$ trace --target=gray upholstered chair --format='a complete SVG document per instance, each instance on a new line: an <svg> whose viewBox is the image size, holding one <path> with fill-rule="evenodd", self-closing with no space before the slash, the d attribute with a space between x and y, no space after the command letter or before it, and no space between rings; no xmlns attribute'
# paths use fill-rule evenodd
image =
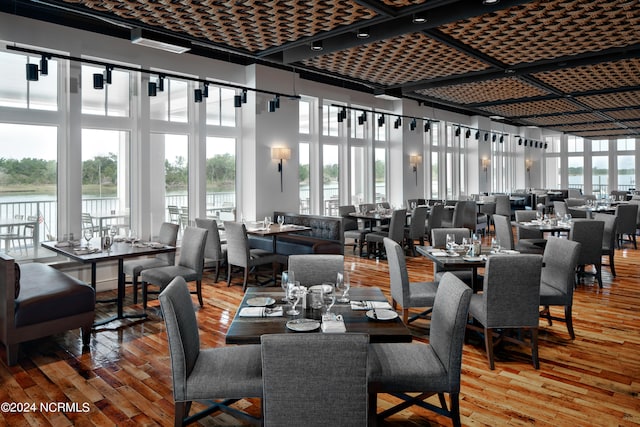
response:
<svg viewBox="0 0 640 427"><path fill-rule="evenodd" d="M187 282L196 281L196 294L201 307L203 306L202 291L202 282L204 259L204 250L206 243L207 230L195 227L186 227L183 234L179 260L176 265L166 266L147 269L143 270L140 275L140 279L142 284L143 308L147 308L148 285L153 285L158 286L161 292L175 277L180 276Z"/></svg>
<svg viewBox="0 0 640 427"><path fill-rule="evenodd" d="M432 206L430 211L425 229L425 234L432 245L432 229L442 228L442 221L444 210L444 205L438 203Z"/></svg>
<svg viewBox="0 0 640 427"><path fill-rule="evenodd" d="M610 193L610 195L614 197L615 200L620 201L625 201L627 196L627 191L611 190Z"/></svg>
<svg viewBox="0 0 640 427"><path fill-rule="evenodd" d="M348 239L353 239L353 251L354 253L357 246L360 254L362 251L365 239L365 235L370 231L368 228L360 228L358 220L354 217L349 215L351 213L356 213L356 208L352 205L338 206L339 215L342 219L343 233L345 241Z"/></svg>
<svg viewBox="0 0 640 427"><path fill-rule="evenodd" d="M503 340L531 347L534 368L539 369L538 350L538 337L540 294L540 284L542 265L542 256L534 254L519 254L517 255L494 255L488 258L485 269L483 292L472 296L469 309L469 314L480 323L481 327L471 324L467 324L468 329L481 331L484 335L485 345L490 369L494 370L494 334L499 334L499 342ZM531 331L531 339L529 343L525 342L520 333L516 337L507 333L514 329L520 330L526 329Z"/></svg>
<svg viewBox="0 0 640 427"><path fill-rule="evenodd" d="M280 427L315 426L342 426L346 427L367 426L367 392L368 334L268 334L261 337L263 385L263 419L265 427L274 426Z"/></svg>
<svg viewBox="0 0 640 427"><path fill-rule="evenodd" d="M510 220L504 216L495 214L494 219L495 235L499 242L501 249L516 250L522 253L527 253L542 254L544 250L544 245L546 242L543 238L542 241L526 239L519 240L516 244L514 241L513 230Z"/></svg>
<svg viewBox="0 0 640 427"><path fill-rule="evenodd" d="M454 234L455 244L461 244L464 237L465 238L471 238L471 230L464 228L441 228L433 229L432 232L431 243L433 247L440 248L446 248L446 234ZM451 271L453 274L469 286L472 286L473 280L473 269L468 269ZM442 278L445 271L435 263L433 264L434 270L434 281L439 282ZM483 279L479 275L478 280L478 284Z"/></svg>
<svg viewBox="0 0 640 427"><path fill-rule="evenodd" d="M569 235L569 239L581 243L580 253L577 264L578 266L578 277L586 274L585 269L585 265L594 265L595 271L595 278L597 279L599 287L603 288L601 271L602 267L602 246L604 230L604 222L587 219L573 219Z"/></svg>
<svg viewBox="0 0 640 427"><path fill-rule="evenodd" d="M387 237L399 243L403 242L404 236L404 227L406 220L406 209L399 209L393 211L391 218L388 232L380 231L376 231L366 234L367 250L369 255L373 254L377 257L381 256L381 250L383 246L383 239Z"/></svg>
<svg viewBox="0 0 640 427"><path fill-rule="evenodd" d="M547 241L543 237L543 232L536 230L531 230L519 227L516 227L516 235L517 239L516 246L520 248L519 250L524 253L537 253L542 254ZM518 222L529 222L536 219L536 211L532 210L515 210L515 220Z"/></svg>
<svg viewBox="0 0 640 427"><path fill-rule="evenodd" d="M572 308L575 274L580 248L580 243L557 237L549 237L543 256L543 266L541 274L540 293L540 305L544 307L540 315L548 320L549 325L552 326L552 320L565 321L571 339L575 339L572 318ZM564 317L551 316L550 306L564 306Z"/></svg>
<svg viewBox="0 0 640 427"><path fill-rule="evenodd" d="M451 418L454 426L461 426L459 406L460 381L463 343L470 299L472 290L452 274L444 274L437 291L432 312L429 336L429 344L415 343L391 343L371 344L369 348L369 376L370 412L377 407L377 393L385 393L402 394L404 402L377 415L377 418L382 419L402 410L410 404L415 404ZM433 394L438 394L441 407L422 401ZM450 409L446 406L445 393L449 394L450 402ZM416 397L403 394L412 392L421 393Z"/></svg>
<svg viewBox="0 0 640 427"><path fill-rule="evenodd" d="M554 201L553 203L554 213L557 215L561 215L563 216L569 213L567 207L566 202L562 201Z"/></svg>
<svg viewBox="0 0 640 427"><path fill-rule="evenodd" d="M175 426L181 426L196 421L216 411L223 411L242 419L254 422L258 420L245 413L227 406L241 398L262 398L262 372L260 345L229 346L205 349L201 349L197 321L188 288L183 278L176 276L159 295L160 302L168 338L172 372L175 415ZM211 401L215 399L225 399L212 402L210 406L196 414L189 415L192 401Z"/></svg>
<svg viewBox="0 0 640 427"><path fill-rule="evenodd" d="M579 209L573 209L579 206L584 206L586 202L584 198L566 198L565 201L567 208L568 213L572 215L572 218L587 218L587 211Z"/></svg>
<svg viewBox="0 0 640 427"><path fill-rule="evenodd" d="M616 233L618 237L619 247L622 247L624 240L624 235L628 235L628 241L632 241L635 249L637 249L636 235L637 227L636 219L638 214L638 210L639 206L635 204L621 204L616 207L616 215L618 218Z"/></svg>
<svg viewBox="0 0 640 427"><path fill-rule="evenodd" d="M479 207L479 211L487 216L487 230L490 231L490 227L493 222L493 216L496 212L496 205L495 196L482 196L483 203Z"/></svg>
<svg viewBox="0 0 640 427"><path fill-rule="evenodd" d="M205 218L196 218L195 221L197 227L205 229L208 231L204 255L204 269L206 270L211 268L215 269L215 282L218 282L219 278L219 272L222 265L226 264L227 256L227 249L226 245L221 244L220 236L216 220Z"/></svg>
<svg viewBox="0 0 640 427"><path fill-rule="evenodd" d="M433 307L437 286L436 282L409 282L408 272L406 266L404 252L399 244L385 237L384 243L388 261L390 281L390 289L393 307L396 310L399 303L402 308L402 318L405 324L425 316L432 311L430 309L419 314L409 318L409 309L415 307Z"/></svg>
<svg viewBox="0 0 640 427"><path fill-rule="evenodd" d="M604 224L602 246L602 256L608 256L609 262L609 268L613 277L616 277L614 258L615 257L616 241L617 236L616 233L618 219L616 215L614 215L603 213L596 213L593 218L598 221L602 221Z"/></svg>
<svg viewBox="0 0 640 427"><path fill-rule="evenodd" d="M410 225L405 226L405 237L413 256L417 255L415 248L415 240L418 240L420 245L424 245L425 228L428 211L428 207L424 206L418 206L413 211Z"/></svg>
<svg viewBox="0 0 640 427"><path fill-rule="evenodd" d="M496 209L495 214L505 216L511 220L512 214L510 199L508 195L500 194L496 194L498 195L494 195L496 202Z"/></svg>
<svg viewBox="0 0 640 427"><path fill-rule="evenodd" d="M224 221L227 240L227 286L231 286L232 266L242 267L244 272L243 285L243 290L246 290L250 271L261 265L272 265L272 277L275 282L275 265L278 261L278 256L271 251L255 248L250 248L247 235L245 224L236 222Z"/></svg>
<svg viewBox="0 0 640 427"><path fill-rule="evenodd" d="M451 222L444 219L442 223L443 227L454 228L466 227L473 232L481 231L484 233L487 226L487 216L483 214L478 215L477 210L477 205L475 201L458 201L455 205L453 215Z"/></svg>
<svg viewBox="0 0 640 427"><path fill-rule="evenodd" d="M320 284L327 282L336 283L337 272L344 273L344 256L331 254L303 254L299 255L289 255L288 270L294 272L296 281L299 281L302 286L310 286Z"/></svg>
<svg viewBox="0 0 640 427"><path fill-rule="evenodd" d="M138 298L138 280L142 271L146 269L167 266L171 266L175 264L175 252L170 252L157 255L151 258L138 258L124 261L123 266L123 271L125 276L131 276L131 281L133 292L133 301L136 305ZM179 225L166 222L161 225L158 237L158 242L170 246L176 246Z"/></svg>

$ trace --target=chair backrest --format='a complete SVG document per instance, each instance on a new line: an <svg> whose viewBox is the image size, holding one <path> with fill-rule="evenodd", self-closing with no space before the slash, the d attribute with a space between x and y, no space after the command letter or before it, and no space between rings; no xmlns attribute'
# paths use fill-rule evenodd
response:
<svg viewBox="0 0 640 427"><path fill-rule="evenodd" d="M439 248L444 248L446 245L446 234L453 234L455 237L455 243L461 243L463 238L471 238L471 231L467 228L439 228L437 229L432 229L432 238L431 242L432 246Z"/></svg>
<svg viewBox="0 0 640 427"><path fill-rule="evenodd" d="M358 223L356 218L349 215L351 213L355 213L356 209L354 205L344 205L338 207L338 212L340 217L342 217L342 221L343 231L354 230L358 230Z"/></svg>
<svg viewBox="0 0 640 427"><path fill-rule="evenodd" d="M194 270L197 274L197 281L202 278L204 263L204 252L208 231L204 229L196 227L186 227L183 234L182 241L182 245L180 251L179 265Z"/></svg>
<svg viewBox="0 0 640 427"><path fill-rule="evenodd" d="M610 193L613 197L614 195L615 200L622 201L626 200L627 195L627 191L611 190Z"/></svg>
<svg viewBox="0 0 640 427"><path fill-rule="evenodd" d="M640 196L635 196L635 195L631 197L638 197L638 199L634 199L632 198L629 202L629 204L633 204L638 206L638 211L636 217L636 224L640 229Z"/></svg>
<svg viewBox="0 0 640 427"><path fill-rule="evenodd" d="M616 242L616 232L618 220L617 216L609 214L603 213L596 213L593 218L598 221L602 221L604 223L602 245L602 250L603 254L613 254L615 250Z"/></svg>
<svg viewBox="0 0 640 427"><path fill-rule="evenodd" d="M520 254L516 255L496 255L489 257L486 263L482 297L486 320L486 327L495 328L538 327L539 321L540 283L542 267L542 255L532 254Z"/></svg>
<svg viewBox="0 0 640 427"><path fill-rule="evenodd" d="M578 261L578 265L587 265L601 262L602 250L602 245L604 229L604 222L587 219L573 219L569 235L569 239L581 243L581 248Z"/></svg>
<svg viewBox="0 0 640 427"><path fill-rule="evenodd" d="M565 201L567 208L578 206L584 206L585 204L585 199L583 198L566 198Z"/></svg>
<svg viewBox="0 0 640 427"><path fill-rule="evenodd" d="M188 288L185 281L181 276L176 276L160 294L159 298L167 332L171 360L173 384L173 395L175 401L184 401L187 396L187 378L191 373L198 357L200 350L200 344L197 320Z"/></svg>
<svg viewBox="0 0 640 427"><path fill-rule="evenodd" d="M82 213L81 216L82 225L82 229L93 229L94 226L93 221L91 214L87 213Z"/></svg>
<svg viewBox="0 0 640 427"><path fill-rule="evenodd" d="M554 201L553 204L554 208L554 212L555 214L566 215L568 212L566 203L563 201Z"/></svg>
<svg viewBox="0 0 640 427"><path fill-rule="evenodd" d="M477 207L475 201L460 201L456 203L454 210L452 226L455 228L466 227L473 231L476 229L477 217L476 213Z"/></svg>
<svg viewBox="0 0 640 427"><path fill-rule="evenodd" d="M367 426L367 380L368 334L266 334L261 337L263 389L263 413L265 426Z"/></svg>
<svg viewBox="0 0 640 427"><path fill-rule="evenodd" d="M180 210L177 205L168 205L169 219L170 222L179 223L180 219Z"/></svg>
<svg viewBox="0 0 640 427"><path fill-rule="evenodd" d="M503 215L497 214L493 216L495 232L495 236L499 243L501 248L510 250L514 250L514 242L513 231L511 223L509 218Z"/></svg>
<svg viewBox="0 0 640 427"><path fill-rule="evenodd" d="M431 207L427 223L426 234L431 241L432 230L438 228L442 228L442 222L444 210L444 205L440 204L436 204Z"/></svg>
<svg viewBox="0 0 640 427"><path fill-rule="evenodd" d="M388 238L384 238L383 240L387 256L390 280L390 290L393 300L399 302L402 307L407 307L410 299L410 283L406 266L406 262L403 249L398 243Z"/></svg>
<svg viewBox="0 0 640 427"><path fill-rule="evenodd" d="M224 223L226 232L227 244L227 264L242 267L249 267L250 251L245 224L236 222L226 221Z"/></svg>
<svg viewBox="0 0 640 427"><path fill-rule="evenodd" d="M446 368L449 380L449 392L458 392L460 388L461 367L463 344L472 290L463 282L452 273L445 273L439 283L434 302L431 318L429 337L429 343L442 363Z"/></svg>
<svg viewBox="0 0 640 427"><path fill-rule="evenodd" d="M364 203L359 205L360 211L366 213L373 211L376 209L376 204L374 203Z"/></svg>
<svg viewBox="0 0 640 427"><path fill-rule="evenodd" d="M409 237L413 239L418 239L424 236L425 232L425 228L428 211L428 207L422 205L414 208L411 218L411 222L409 232Z"/></svg>
<svg viewBox="0 0 640 427"><path fill-rule="evenodd" d="M486 215L491 216L496 213L496 202L494 201L489 201L485 200L490 197L491 197L495 200L496 199L491 196L485 196L485 198L484 202L479 208L480 212L486 214Z"/></svg>
<svg viewBox="0 0 640 427"><path fill-rule="evenodd" d="M634 204L621 204L616 207L616 216L618 217L617 232L619 234L635 234L636 232L637 225L638 205Z"/></svg>
<svg viewBox="0 0 640 427"><path fill-rule="evenodd" d="M518 240L523 239L539 239L543 238L543 232L536 230L530 230L518 227L516 233ZM536 210L515 210L515 220L518 222L529 222L536 219Z"/></svg>
<svg viewBox="0 0 640 427"><path fill-rule="evenodd" d="M511 218L511 206L509 196L507 195L495 194L496 205L496 209L495 213L498 215L502 215Z"/></svg>
<svg viewBox="0 0 640 427"><path fill-rule="evenodd" d="M401 242L404 238L404 226L406 222L406 209L399 209L393 211L390 222L389 229L388 237L397 242Z"/></svg>
<svg viewBox="0 0 640 427"><path fill-rule="evenodd" d="M336 283L337 272L344 273L344 256L331 254L306 254L302 255L290 255L288 262L288 270L294 272L295 280L300 282L301 285L306 286L321 284L324 282Z"/></svg>
<svg viewBox="0 0 640 427"><path fill-rule="evenodd" d="M582 196L582 192L580 189L574 188L569 188L567 191L567 196L570 198L578 198Z"/></svg>
<svg viewBox="0 0 640 427"><path fill-rule="evenodd" d="M412 205L416 204L415 205L415 207L419 206L426 205L426 199L422 198L417 198L413 199L407 199L406 204L406 205L408 209L412 209Z"/></svg>
<svg viewBox="0 0 640 427"><path fill-rule="evenodd" d="M554 237L548 237L543 256L543 265L541 275L541 282L552 287L560 292L565 300L566 305L570 305L572 300L575 280L575 275L580 249L581 243L562 238Z"/></svg>
<svg viewBox="0 0 640 427"><path fill-rule="evenodd" d="M195 221L197 227L205 229L208 231L205 247L204 258L211 260L222 261L224 258L222 252L222 247L218 228L216 220L207 218L196 218Z"/></svg>
<svg viewBox="0 0 640 427"><path fill-rule="evenodd" d="M158 238L159 243L170 246L176 246L179 228L178 224L175 224L167 222L162 222L159 233ZM169 252L156 255L156 259L157 258L161 260L168 265L174 265L176 252Z"/></svg>

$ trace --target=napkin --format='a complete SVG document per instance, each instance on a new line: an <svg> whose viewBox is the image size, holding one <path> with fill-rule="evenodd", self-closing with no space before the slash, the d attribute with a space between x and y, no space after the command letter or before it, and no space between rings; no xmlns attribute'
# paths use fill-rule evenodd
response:
<svg viewBox="0 0 640 427"><path fill-rule="evenodd" d="M430 253L434 256L439 257L445 257L447 256L447 252L445 251L433 251Z"/></svg>
<svg viewBox="0 0 640 427"><path fill-rule="evenodd" d="M392 309L391 305L385 301L351 301L351 310L360 310L381 309Z"/></svg>
<svg viewBox="0 0 640 427"><path fill-rule="evenodd" d="M241 317L277 317L283 315L283 310L281 305L272 309L265 307L245 307L240 310L239 315Z"/></svg>
<svg viewBox="0 0 640 427"><path fill-rule="evenodd" d="M342 316L337 316L331 319L324 319L323 315L323 321L321 327L322 332L327 333L342 333L346 332L346 327Z"/></svg>
<svg viewBox="0 0 640 427"><path fill-rule="evenodd" d="M62 242L58 242L53 246L61 248L62 247L67 247L71 246L71 243L68 241L60 241Z"/></svg>

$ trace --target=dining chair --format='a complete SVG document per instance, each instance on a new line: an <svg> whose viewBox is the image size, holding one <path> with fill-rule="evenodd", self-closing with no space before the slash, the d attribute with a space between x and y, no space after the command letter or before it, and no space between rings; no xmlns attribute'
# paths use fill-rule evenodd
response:
<svg viewBox="0 0 640 427"><path fill-rule="evenodd" d="M615 213L618 218L618 222L616 231L618 242L618 246L621 248L624 241L625 241L624 237L625 233L628 237L627 241L632 242L635 250L637 248L636 236L637 228L637 222L636 222L639 206L635 204L620 204L615 208Z"/></svg>
<svg viewBox="0 0 640 427"><path fill-rule="evenodd" d="M516 242L514 241L513 228L511 222L507 217L500 215L494 215L494 219L495 235L500 245L501 249L510 250L516 250L522 253L527 253L542 254L544 250L544 245L546 244L546 240L531 239L523 239Z"/></svg>
<svg viewBox="0 0 640 427"><path fill-rule="evenodd" d="M246 290L250 271L254 271L258 266L265 265L272 265L272 278L275 283L276 267L278 260L278 255L264 249L250 248L245 224L236 222L226 221L224 223L226 232L227 242L227 287L231 286L232 268L234 266L242 268L244 272L243 283L243 291Z"/></svg>
<svg viewBox="0 0 640 427"><path fill-rule="evenodd" d="M572 317L572 309L575 275L580 249L580 243L563 238L555 237L549 237L543 256L543 265L541 273L540 292L540 306L544 306L539 316L547 319L549 326L553 325L551 320L565 321L571 340L575 339ZM564 317L552 316L550 306L564 306Z"/></svg>
<svg viewBox="0 0 640 427"><path fill-rule="evenodd" d="M174 223L179 225L180 223L180 210L178 206L176 205L168 205L167 207L169 215L169 222Z"/></svg>
<svg viewBox="0 0 640 427"><path fill-rule="evenodd" d="M153 285L158 286L161 292L175 277L180 276L187 282L196 281L196 292L191 292L196 294L201 307L203 306L202 289L202 281L204 261L204 249L206 244L207 230L195 227L187 227L184 231L181 244L179 261L176 265L172 265L152 268L142 270L140 274L140 280L142 285L143 307L145 310L147 306L148 285Z"/></svg>
<svg viewBox="0 0 640 427"><path fill-rule="evenodd" d="M465 329L472 290L452 274L447 273L443 277L438 287L433 306L429 331L429 343L391 343L369 344L369 398L370 418L377 412L377 393L389 393L401 398L402 402L375 415L377 419L383 419L412 405L416 405L452 419L454 426L461 426L459 401L461 370ZM438 393L440 407L423 400ZM449 395L449 407L445 399L445 393ZM405 393L419 393L416 397Z"/></svg>
<svg viewBox="0 0 640 427"><path fill-rule="evenodd" d="M504 194L498 194L494 195L496 202L496 209L495 214L505 216L510 219L512 218L511 202L509 196Z"/></svg>
<svg viewBox="0 0 640 427"><path fill-rule="evenodd" d="M406 209L398 209L393 211L391 218L388 232L382 231L375 231L367 234L366 237L368 255L375 254L376 257L381 257L381 251L383 247L383 239L387 237L399 243L403 242L404 236L404 227L406 220Z"/></svg>
<svg viewBox="0 0 640 427"><path fill-rule="evenodd" d="M516 227L516 233L517 241L516 246L518 246L522 249L521 252L528 253L537 253L542 254L547 241L543 236L542 231L528 229L520 227ZM515 210L515 218L516 222L530 222L536 219L536 211L532 210Z"/></svg>
<svg viewBox="0 0 640 427"><path fill-rule="evenodd" d="M405 239L407 241L409 249L413 256L417 256L415 245L415 240L418 240L420 245L424 245L424 240L428 207L424 206L417 206L413 211L411 218L411 223L407 226L404 227Z"/></svg>
<svg viewBox="0 0 640 427"><path fill-rule="evenodd" d="M532 354L533 365L535 369L539 369L538 350L538 337L540 294L540 285L542 265L542 255L532 254L519 254L515 255L494 255L488 258L486 263L482 293L474 294L471 298L469 309L470 316L481 325L467 324L467 329L481 332L484 336L485 345L489 366L492 371L495 367L494 360L494 346L502 341L506 341L530 347ZM523 329L531 331L531 337L528 343L522 337L521 333ZM509 334L515 329L519 331L517 335ZM497 340L493 341L496 334Z"/></svg>
<svg viewBox="0 0 640 427"><path fill-rule="evenodd" d="M404 323L407 324L419 318L425 318L431 313L438 285L434 282L410 282L409 279L404 252L399 244L390 239L386 238L384 240L385 250L387 254L390 282L390 289L393 308L397 310L398 303L402 310L402 318ZM416 307L429 307L429 309L409 318L409 309Z"/></svg>
<svg viewBox="0 0 640 427"><path fill-rule="evenodd" d="M564 215L568 214L568 212L566 202L562 201L554 201L553 204L554 213L557 215L560 215L564 217Z"/></svg>
<svg viewBox="0 0 640 427"><path fill-rule="evenodd" d="M183 277L175 277L159 295L160 304L166 328L170 354L174 404L174 426L184 426L216 412L221 411L248 422L255 423L259 420L229 405L242 398L262 398L262 370L260 345L229 346L212 348L201 348L198 325L187 285ZM193 401L208 401L208 406L199 412L189 415Z"/></svg>
<svg viewBox="0 0 640 427"><path fill-rule="evenodd" d="M367 426L368 404L367 371L369 338L367 334L353 333L340 333L336 334L266 334L261 337L262 371L263 385L263 426L292 427L305 426L318 427L331 426L346 427Z"/></svg>
<svg viewBox="0 0 640 427"><path fill-rule="evenodd" d="M573 219L569 235L569 239L581 243L580 253L578 258L576 279L587 274L585 270L585 265L593 265L595 269L594 275L600 288L603 288L601 271L602 267L602 246L604 230L604 223L600 221L588 219Z"/></svg>
<svg viewBox="0 0 640 427"><path fill-rule="evenodd" d="M219 278L219 273L222 266L226 264L227 256L227 249L226 244L221 244L221 241L217 221L213 219L203 218L196 218L195 221L197 227L205 229L208 231L204 255L204 270L215 268L215 282L218 282Z"/></svg>
<svg viewBox="0 0 640 427"><path fill-rule="evenodd" d="M479 207L479 211L487 216L487 231L491 232L490 228L493 223L493 216L496 212L496 205L495 196L483 196L482 199L483 203Z"/></svg>
<svg viewBox="0 0 640 427"><path fill-rule="evenodd" d="M28 242L30 242L32 247L34 246L35 242L35 229L38 219L36 216L27 216L27 220L29 223L23 225L21 228L19 233L21 237L20 236L21 245L24 245L26 255L28 256L29 252L28 248L29 246Z"/></svg>
<svg viewBox="0 0 640 427"><path fill-rule="evenodd" d="M572 218L587 218L587 214L586 210L579 209L575 209L575 207L584 206L586 202L584 198L566 198L565 201L567 208L568 213L572 215Z"/></svg>
<svg viewBox="0 0 640 427"><path fill-rule="evenodd" d="M6 228L6 230L0 232L0 240L5 241L5 245L8 249L9 243L11 246L11 250L15 250L15 243L17 242L21 254L22 256L21 237L22 237L18 226L14 225L10 225L2 228ZM23 217L22 215L16 214L13 219L22 219Z"/></svg>
<svg viewBox="0 0 640 427"><path fill-rule="evenodd" d="M173 266L175 263L175 252L169 252L156 255L151 258L139 258L123 261L123 272L125 276L131 276L131 282L126 282L132 284L133 298L134 304L137 304L138 296L138 287L139 277L142 271L146 269L167 266ZM164 245L172 246L176 246L179 225L167 222L161 224L158 238L158 242Z"/></svg>
<svg viewBox="0 0 640 427"><path fill-rule="evenodd" d="M464 238L471 239L471 230L464 228L442 228L432 229L431 245L436 248L446 248L446 238L447 234L453 234L455 243L457 244L461 244ZM469 286L472 286L473 282L473 269L467 269L463 270L459 270L449 271ZM435 263L433 264L434 272L434 282L440 282L446 271ZM483 277L479 275L477 278L479 284Z"/></svg>
<svg viewBox="0 0 640 427"><path fill-rule="evenodd" d="M602 246L602 256L607 256L609 261L608 265L612 275L614 278L616 276L614 260L615 256L616 243L617 237L616 233L618 220L617 215L602 213L596 213L593 219L604 222Z"/></svg>
<svg viewBox="0 0 640 427"><path fill-rule="evenodd" d="M343 231L344 240L353 239L353 254L358 246L359 253L362 253L366 234L370 231L367 227L360 228L359 225L358 219L348 214L355 213L356 209L354 205L345 205L337 207L339 215L342 219Z"/></svg>
<svg viewBox="0 0 640 427"><path fill-rule="evenodd" d="M309 286L321 284L325 282L336 283L337 273L344 273L344 256L335 254L301 254L299 255L289 255L288 270L294 272L295 277L295 281L299 281L302 286Z"/></svg>

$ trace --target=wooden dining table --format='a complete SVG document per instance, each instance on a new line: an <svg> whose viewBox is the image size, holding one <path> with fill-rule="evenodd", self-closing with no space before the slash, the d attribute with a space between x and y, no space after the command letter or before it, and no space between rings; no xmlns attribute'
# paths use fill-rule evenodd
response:
<svg viewBox="0 0 640 427"><path fill-rule="evenodd" d="M260 337L265 334L292 333L304 333L291 331L286 327L287 321L302 317L320 319L321 315L320 310L300 309L301 315L295 316L284 314L287 310L286 303L281 302L285 292L279 288L273 287L269 288L248 288L228 329L225 340L226 344L260 344ZM336 303L330 312L342 315L347 333L352 332L365 333L369 335L371 342L412 342L412 334L399 316L391 320L371 320L366 315L366 310L353 310L349 303ZM243 307L249 307L248 300L257 297L272 297L275 301L274 306L283 305L283 315L271 317L243 317L238 315ZM351 301L387 301L382 291L378 288L361 287L363 288L350 288L349 293ZM319 328L315 331L309 333L321 333Z"/></svg>
<svg viewBox="0 0 640 427"><path fill-rule="evenodd" d="M416 251L433 262L444 271L461 271L470 270L472 273L471 286L475 293L480 289L480 284L478 278L478 269L485 267L487 256L490 252L490 247L485 247L481 248L481 252L485 256L473 257L469 258L460 254L456 256L439 256L438 252L446 252L445 249L439 249L428 246L416 246Z"/></svg>

